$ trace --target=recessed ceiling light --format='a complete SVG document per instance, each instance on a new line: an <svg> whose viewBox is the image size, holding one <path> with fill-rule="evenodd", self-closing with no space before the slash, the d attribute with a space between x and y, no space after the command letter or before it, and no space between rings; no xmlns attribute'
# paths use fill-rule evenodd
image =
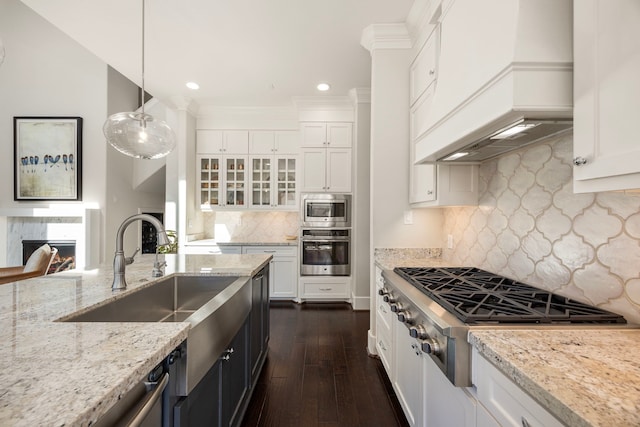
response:
<svg viewBox="0 0 640 427"><path fill-rule="evenodd" d="M197 83L193 82L187 82L186 84L187 88L194 90L195 90L199 89L199 85Z"/></svg>
<svg viewBox="0 0 640 427"><path fill-rule="evenodd" d="M317 89L320 91L328 91L330 89L330 85L327 83L321 83L317 85Z"/></svg>

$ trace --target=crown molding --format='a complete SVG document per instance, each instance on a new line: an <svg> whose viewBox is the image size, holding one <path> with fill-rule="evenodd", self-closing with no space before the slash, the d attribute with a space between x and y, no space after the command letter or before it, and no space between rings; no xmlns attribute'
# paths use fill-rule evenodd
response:
<svg viewBox="0 0 640 427"><path fill-rule="evenodd" d="M400 24L371 24L363 30L361 38L361 45L370 52L379 49L407 49L412 47L412 42L406 25L402 23Z"/></svg>

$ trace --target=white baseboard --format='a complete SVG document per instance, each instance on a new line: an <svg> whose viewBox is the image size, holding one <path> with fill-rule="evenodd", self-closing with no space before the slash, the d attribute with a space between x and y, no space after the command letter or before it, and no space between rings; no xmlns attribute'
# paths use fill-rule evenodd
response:
<svg viewBox="0 0 640 427"><path fill-rule="evenodd" d="M351 303L354 311L355 310L370 310L370 297L366 296L367 297L359 297L352 294L351 299Z"/></svg>
<svg viewBox="0 0 640 427"><path fill-rule="evenodd" d="M376 342L376 337L372 334L372 330L368 330L368 345L367 350L369 355L376 355L377 357Z"/></svg>

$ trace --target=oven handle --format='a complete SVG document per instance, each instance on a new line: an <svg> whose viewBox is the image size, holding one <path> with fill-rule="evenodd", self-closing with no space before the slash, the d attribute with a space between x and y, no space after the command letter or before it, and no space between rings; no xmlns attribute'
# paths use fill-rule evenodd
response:
<svg viewBox="0 0 640 427"><path fill-rule="evenodd" d="M304 242L324 243L343 242L347 242L351 239L350 238L346 238L326 239L306 238L303 237L301 240Z"/></svg>

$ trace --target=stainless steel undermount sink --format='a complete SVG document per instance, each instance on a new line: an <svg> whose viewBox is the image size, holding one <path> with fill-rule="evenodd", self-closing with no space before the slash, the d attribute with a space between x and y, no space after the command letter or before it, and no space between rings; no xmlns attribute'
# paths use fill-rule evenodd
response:
<svg viewBox="0 0 640 427"><path fill-rule="evenodd" d="M223 353L246 319L251 309L252 297L251 278L242 276L173 276L159 281L147 287L139 289L82 313L69 315L58 320L64 322L188 322L190 326L186 343L186 349L178 382L179 394L187 396Z"/></svg>

